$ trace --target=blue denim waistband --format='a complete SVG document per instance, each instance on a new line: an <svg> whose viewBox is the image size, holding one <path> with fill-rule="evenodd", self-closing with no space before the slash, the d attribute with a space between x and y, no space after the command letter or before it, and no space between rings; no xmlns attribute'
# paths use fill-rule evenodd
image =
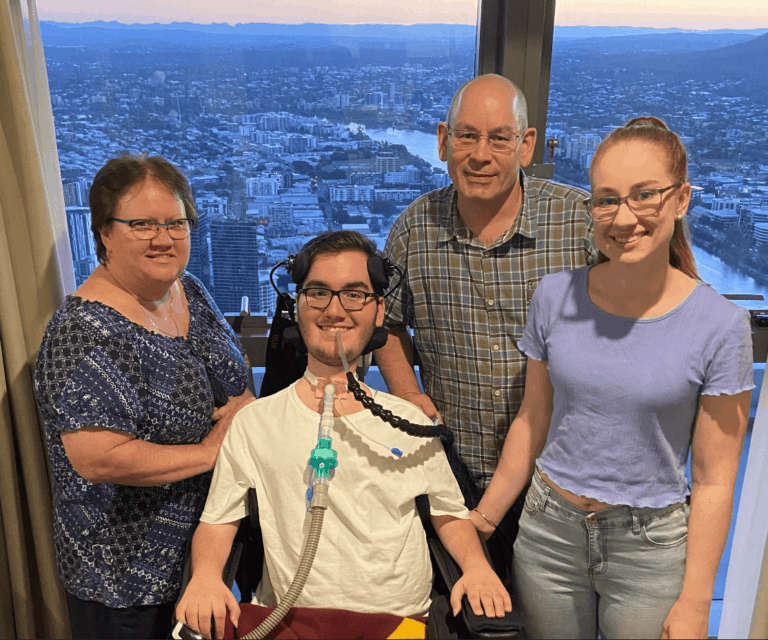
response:
<svg viewBox="0 0 768 640"><path fill-rule="evenodd" d="M647 507L614 506L601 510L592 512L582 509L561 496L545 483L541 477L538 468L535 469L529 494L526 498L526 509L530 511L552 509L562 516L591 526L603 528L624 527L632 526L636 531L645 524L651 521L680 509L685 509L687 503L679 502L661 508Z"/></svg>

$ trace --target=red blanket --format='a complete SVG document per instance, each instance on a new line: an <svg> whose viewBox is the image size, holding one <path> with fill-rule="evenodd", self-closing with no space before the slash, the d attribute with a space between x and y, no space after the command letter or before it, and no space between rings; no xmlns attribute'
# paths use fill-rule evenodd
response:
<svg viewBox="0 0 768 640"><path fill-rule="evenodd" d="M266 638L293 639L316 639L329 638L340 639L424 638L426 618L413 619L387 614L368 614L342 610L303 608L293 608ZM274 609L245 603L240 605L241 612L236 633L228 617L225 632L225 638L241 638L256 628Z"/></svg>

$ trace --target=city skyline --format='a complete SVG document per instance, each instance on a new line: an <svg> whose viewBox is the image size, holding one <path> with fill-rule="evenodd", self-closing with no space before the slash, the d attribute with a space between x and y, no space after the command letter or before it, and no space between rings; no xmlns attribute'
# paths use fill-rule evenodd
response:
<svg viewBox="0 0 768 640"><path fill-rule="evenodd" d="M39 19L75 23L100 20L127 23L167 23L180 21L204 24L217 23L267 23L290 24L314 23L327 24L424 24L433 23L475 25L477 16L477 2L470 0L423 0L416 4L408 0L392 0L385 4L368 1L338 0L332 3L321 0L284 0L256 5L250 0L229 0L212 5L205 0L189 0L181 4L176 0L130 0L130 12L104 9L104 3L97 0L66 0L66 10L62 10L62 0L36 0ZM555 22L557 26L618 26L689 29L698 30L721 29L748 29L768 27L768 4L761 0L739 0L738 14L734 15L733 7L714 0L683 0L672 5L666 0L646 0L642 3L617 0L557 0Z"/></svg>

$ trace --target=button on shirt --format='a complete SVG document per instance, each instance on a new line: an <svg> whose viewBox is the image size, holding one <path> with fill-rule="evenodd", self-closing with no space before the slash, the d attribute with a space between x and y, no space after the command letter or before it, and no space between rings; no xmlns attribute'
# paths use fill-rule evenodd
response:
<svg viewBox="0 0 768 640"><path fill-rule="evenodd" d="M420 197L400 216L391 229L384 252L406 272L403 284L387 300L385 323L386 328L412 327L414 346L419 358L422 385L456 437L457 449L480 486L486 488L497 465L505 435L522 402L526 357L516 348L526 323L528 306L539 281L545 274L595 263L597 253L592 244L592 223L582 203L587 194L577 189L522 175L524 191L523 205L512 227L488 248L465 225L459 216L456 191L452 185Z"/></svg>

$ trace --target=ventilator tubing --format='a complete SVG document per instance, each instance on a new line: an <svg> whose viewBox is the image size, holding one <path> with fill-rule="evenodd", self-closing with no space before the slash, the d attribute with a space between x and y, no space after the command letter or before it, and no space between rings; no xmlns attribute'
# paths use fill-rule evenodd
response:
<svg viewBox="0 0 768 640"><path fill-rule="evenodd" d="M286 594L272 613L254 631L242 637L249 639L264 639L284 617L298 598L307 580L314 560L322 529L324 514L328 506L328 483L330 479L330 472L337 464L335 451L330 448L331 440L331 430L333 423L333 405L336 389L335 385L329 384L324 387L323 412L320 423L317 446L312 452L309 463L315 470L315 480L313 484L311 506L312 515L308 535L296 574Z"/></svg>

